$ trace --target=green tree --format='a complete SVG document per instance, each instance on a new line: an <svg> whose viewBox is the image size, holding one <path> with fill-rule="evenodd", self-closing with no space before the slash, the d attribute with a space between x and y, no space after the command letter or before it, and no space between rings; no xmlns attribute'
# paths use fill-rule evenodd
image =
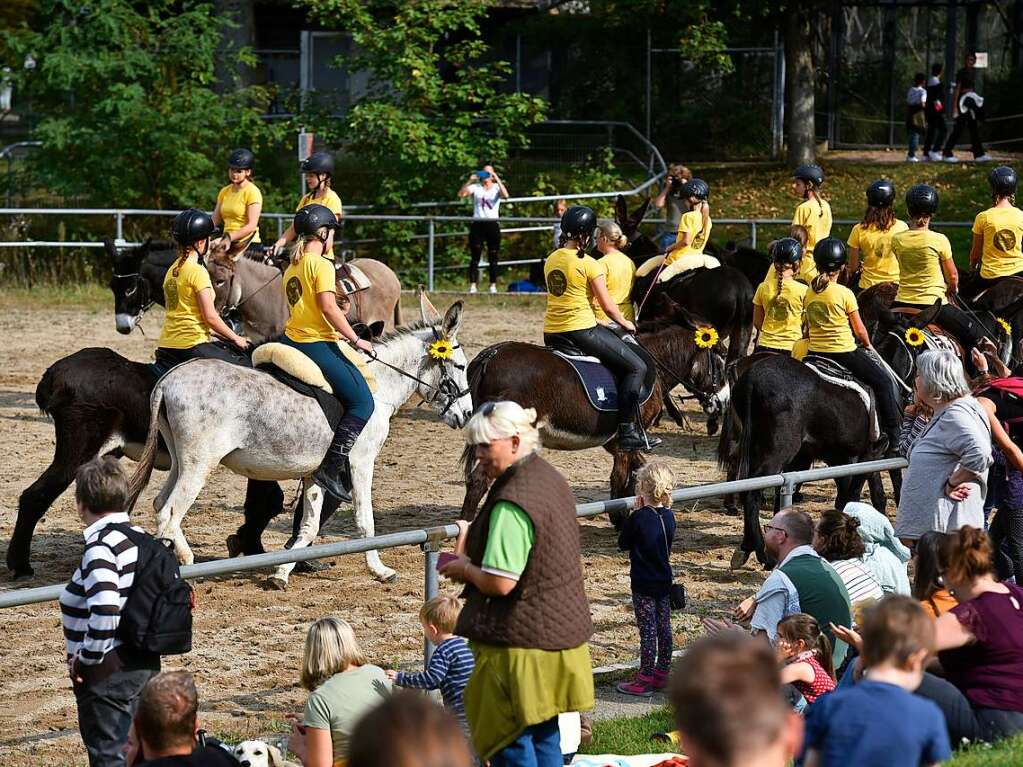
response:
<svg viewBox="0 0 1023 767"><path fill-rule="evenodd" d="M526 143L526 128L544 118L546 101L529 95L502 92L500 87L511 71L507 62L494 60L480 34L480 23L494 3L490 0L418 0L412 3L389 0L299 0L325 24L350 33L357 53L343 64L350 72L363 71L370 75L369 87L349 109L343 136L351 154L381 172L376 195L378 203L402 203L429 189L435 194L438 171L448 176L473 169L481 158L500 164L512 147Z"/></svg>
<svg viewBox="0 0 1023 767"><path fill-rule="evenodd" d="M144 4L125 0L42 0L37 30L7 35L6 42L19 57L30 53L38 63L33 70L18 72L19 85L29 93L39 118L34 137L44 142L45 149L35 155L40 180L49 191L99 205L167 207L189 205L210 206L215 189L223 183L223 156L235 142L258 149L273 141L276 129L260 120L266 96L259 88L244 88L220 95L215 91L217 63L224 25L233 23L216 16L212 4L195 0L150 0ZM240 63L250 63L252 55L242 50L235 54Z"/></svg>

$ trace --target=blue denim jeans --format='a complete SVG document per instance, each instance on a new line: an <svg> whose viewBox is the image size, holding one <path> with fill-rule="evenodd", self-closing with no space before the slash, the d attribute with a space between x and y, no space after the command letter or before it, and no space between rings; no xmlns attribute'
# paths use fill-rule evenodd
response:
<svg viewBox="0 0 1023 767"><path fill-rule="evenodd" d="M560 744L560 732L558 724L558 718L554 717L548 721L528 727L520 734L518 738L492 757L490 761L491 767L561 767L563 763Z"/></svg>
<svg viewBox="0 0 1023 767"><path fill-rule="evenodd" d="M375 404L372 394L363 376L356 366L346 358L336 344L323 341L311 342L296 342L286 336L282 336L279 341L301 351L317 365L330 385L335 395L345 406L346 415L354 416L365 422L372 416Z"/></svg>
<svg viewBox="0 0 1023 767"><path fill-rule="evenodd" d="M921 139L921 134L915 130L908 130L908 156L912 157L916 156L916 152L919 147Z"/></svg>

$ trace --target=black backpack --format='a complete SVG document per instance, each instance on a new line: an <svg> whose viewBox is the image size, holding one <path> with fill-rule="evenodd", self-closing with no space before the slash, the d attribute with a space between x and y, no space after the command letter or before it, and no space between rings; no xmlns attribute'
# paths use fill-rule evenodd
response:
<svg viewBox="0 0 1023 767"><path fill-rule="evenodd" d="M170 541L157 539L150 535L133 530L128 524L119 523L108 526L121 532L138 547L138 553L133 585L123 606L116 635L128 648L159 655L171 655L189 653L192 646L192 626L193 590L181 576L179 567Z"/></svg>

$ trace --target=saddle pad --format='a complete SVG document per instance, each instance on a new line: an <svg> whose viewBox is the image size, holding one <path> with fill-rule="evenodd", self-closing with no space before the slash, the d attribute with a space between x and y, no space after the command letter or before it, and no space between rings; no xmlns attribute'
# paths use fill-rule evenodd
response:
<svg viewBox="0 0 1023 767"><path fill-rule="evenodd" d="M593 408L602 412L618 412L618 398L617 385L612 372L595 358L571 356L552 349L548 350L568 362L577 375ZM652 394L652 386L644 386L644 390L641 394L641 404L645 403Z"/></svg>
<svg viewBox="0 0 1023 767"><path fill-rule="evenodd" d="M346 294L352 294L367 289L371 287L371 282L367 276L359 267L355 266L350 263L347 263L337 268L337 279Z"/></svg>
<svg viewBox="0 0 1023 767"><path fill-rule="evenodd" d="M866 410L869 426L869 437L872 442L880 438L880 430L874 395L873 391L856 379L848 369L833 360L810 355L803 359L804 364L817 374L820 378L834 385L854 391L860 398Z"/></svg>
<svg viewBox="0 0 1023 767"><path fill-rule="evenodd" d="M321 389L329 394L333 394L332 389L319 368L313 361L299 350L280 342L271 342L260 345L253 351L252 360L254 366L272 364L301 381ZM357 367L366 380L371 392L377 391L375 379L364 358L347 344L339 342L338 347L347 359Z"/></svg>

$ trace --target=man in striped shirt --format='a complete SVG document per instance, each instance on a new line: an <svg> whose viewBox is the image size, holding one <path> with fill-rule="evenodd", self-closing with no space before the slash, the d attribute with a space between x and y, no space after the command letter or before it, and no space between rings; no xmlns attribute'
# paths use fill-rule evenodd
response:
<svg viewBox="0 0 1023 767"><path fill-rule="evenodd" d="M133 585L138 549L125 534L111 525L129 524L128 515L124 511L128 496L127 478L118 461L109 457L102 457L83 465L76 474L76 502L78 512L84 524L85 549L81 563L60 597L60 604L69 671L77 703L80 733L88 754L90 767L122 767L125 763L122 749L127 739L138 698L145 684L159 669L160 657L126 648L116 636L121 612Z"/></svg>

